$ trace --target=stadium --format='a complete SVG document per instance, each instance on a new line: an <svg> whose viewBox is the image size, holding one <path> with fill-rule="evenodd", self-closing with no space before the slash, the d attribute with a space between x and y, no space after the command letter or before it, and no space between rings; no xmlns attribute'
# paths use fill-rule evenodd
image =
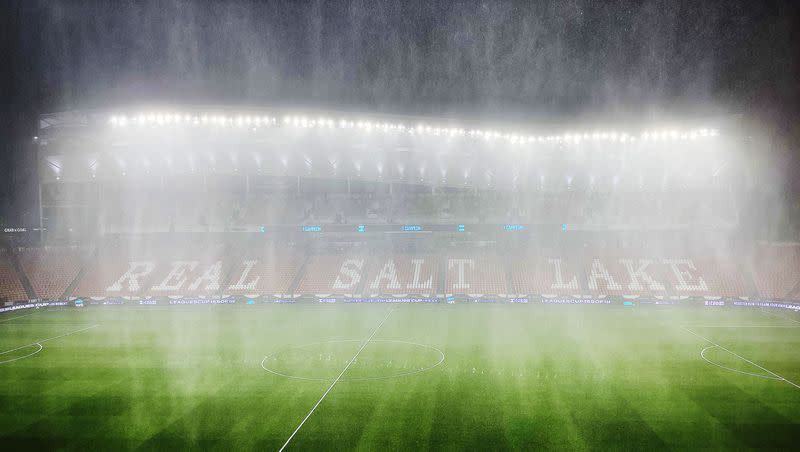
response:
<svg viewBox="0 0 800 452"><path fill-rule="evenodd" d="M593 450L796 449L800 436L800 245L796 201L785 190L800 170L776 154L775 144L747 113L564 116L533 120L523 117L396 114L382 109L287 107L282 103L133 102L38 112L23 149L33 173L29 214L4 219L0 259L0 440L12 450Z"/></svg>

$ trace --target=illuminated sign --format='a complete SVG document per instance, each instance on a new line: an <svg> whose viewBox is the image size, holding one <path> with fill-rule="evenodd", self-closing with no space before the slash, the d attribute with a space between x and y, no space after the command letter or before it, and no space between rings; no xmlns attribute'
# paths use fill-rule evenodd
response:
<svg viewBox="0 0 800 452"><path fill-rule="evenodd" d="M457 231L460 232L465 232L465 225L463 224L458 224L457 227Z"/></svg>
<svg viewBox="0 0 800 452"><path fill-rule="evenodd" d="M302 228L303 232L321 232L322 230L321 226L303 226Z"/></svg>
<svg viewBox="0 0 800 452"><path fill-rule="evenodd" d="M402 231L409 232L418 232L423 230L422 226L418 225L403 225L401 228Z"/></svg>
<svg viewBox="0 0 800 452"><path fill-rule="evenodd" d="M357 232L362 233L366 232L365 231L365 225L361 224L357 226Z"/></svg>
<svg viewBox="0 0 800 452"><path fill-rule="evenodd" d="M524 225L516 224L505 224L503 227L504 230L509 231L521 231L526 229Z"/></svg>

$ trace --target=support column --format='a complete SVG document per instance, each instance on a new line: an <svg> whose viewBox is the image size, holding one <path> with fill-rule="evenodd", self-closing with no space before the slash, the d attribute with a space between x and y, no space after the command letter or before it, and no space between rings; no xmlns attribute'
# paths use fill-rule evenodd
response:
<svg viewBox="0 0 800 452"><path fill-rule="evenodd" d="M38 185L38 192L39 214L39 224L40 242L44 241L43 215L42 194L42 185L41 181Z"/></svg>

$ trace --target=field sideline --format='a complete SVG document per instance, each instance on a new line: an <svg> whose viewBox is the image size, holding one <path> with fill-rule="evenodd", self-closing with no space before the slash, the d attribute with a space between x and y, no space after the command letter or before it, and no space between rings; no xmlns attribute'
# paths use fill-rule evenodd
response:
<svg viewBox="0 0 800 452"><path fill-rule="evenodd" d="M91 308L7 313L0 317L0 440L7 450L30 449L106 450L199 449L319 450L520 449L544 448L570 450L606 449L797 448L800 438L800 316L789 311L725 308L504 305L310 305L180 306L169 308Z"/></svg>

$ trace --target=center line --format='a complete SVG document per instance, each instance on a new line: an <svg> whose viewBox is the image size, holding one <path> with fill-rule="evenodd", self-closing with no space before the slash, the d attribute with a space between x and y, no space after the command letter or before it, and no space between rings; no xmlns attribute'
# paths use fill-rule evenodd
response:
<svg viewBox="0 0 800 452"><path fill-rule="evenodd" d="M797 384L777 374L734 352L718 344L703 336L702 336L687 328L682 328L686 331L693 335L706 341L731 354L747 362L772 375L778 379L782 380L791 385L799 389L800 389L800 385Z"/></svg>
<svg viewBox="0 0 800 452"><path fill-rule="evenodd" d="M394 308L392 308L383 319L377 327L373 330L371 334L361 346L344 368L327 389L305 417L279 450L281 452L286 448L293 438L321 403L324 399L346 372L361 352L372 339L377 332L382 326L394 310Z"/></svg>

